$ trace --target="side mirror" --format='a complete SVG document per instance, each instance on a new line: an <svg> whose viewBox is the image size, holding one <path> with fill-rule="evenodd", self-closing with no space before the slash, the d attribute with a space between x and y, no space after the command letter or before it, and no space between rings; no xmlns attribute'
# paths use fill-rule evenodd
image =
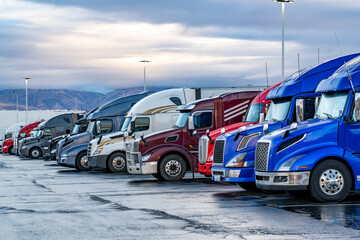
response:
<svg viewBox="0 0 360 240"><path fill-rule="evenodd" d="M197 131L195 130L194 129L191 133L191 136L195 136L199 139L201 138L197 135Z"/></svg>
<svg viewBox="0 0 360 240"><path fill-rule="evenodd" d="M260 113L259 120L260 123L265 121L265 114L264 113Z"/></svg>
<svg viewBox="0 0 360 240"><path fill-rule="evenodd" d="M193 116L189 116L188 121L188 129L191 131L195 129Z"/></svg>
<svg viewBox="0 0 360 240"><path fill-rule="evenodd" d="M267 115L270 107L270 103L267 103L265 107L265 115Z"/></svg>
<svg viewBox="0 0 360 240"><path fill-rule="evenodd" d="M297 99L296 102L296 122L300 122L304 121L304 112L305 114L304 109L305 111L304 106L304 99Z"/></svg>
<svg viewBox="0 0 360 240"><path fill-rule="evenodd" d="M132 121L130 125L130 135L135 132L135 121Z"/></svg>
<svg viewBox="0 0 360 240"><path fill-rule="evenodd" d="M96 121L96 133L99 134L101 133L101 121Z"/></svg>
<svg viewBox="0 0 360 240"><path fill-rule="evenodd" d="M315 98L315 113L317 111L319 104L320 97L319 96Z"/></svg>
<svg viewBox="0 0 360 240"><path fill-rule="evenodd" d="M360 95L355 101L355 113L356 121L360 121Z"/></svg>

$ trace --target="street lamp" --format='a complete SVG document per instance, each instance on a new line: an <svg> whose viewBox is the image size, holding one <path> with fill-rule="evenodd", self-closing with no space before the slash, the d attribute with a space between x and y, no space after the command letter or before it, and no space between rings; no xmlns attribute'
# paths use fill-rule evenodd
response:
<svg viewBox="0 0 360 240"><path fill-rule="evenodd" d="M273 0L273 2L280 3L282 4L282 80L284 80L284 31L285 33L284 26L284 19L285 7L285 3L292 3L295 1L291 0Z"/></svg>
<svg viewBox="0 0 360 240"><path fill-rule="evenodd" d="M144 92L146 92L146 63L152 62L148 60L142 60L138 62L144 63Z"/></svg>
<svg viewBox="0 0 360 240"><path fill-rule="evenodd" d="M17 124L18 122L18 111L19 113L18 104L18 92L17 91L13 91L14 94L16 94L16 103L17 109L16 107L17 111Z"/></svg>
<svg viewBox="0 0 360 240"><path fill-rule="evenodd" d="M26 125L28 122L28 80L32 79L28 77L26 77L21 79L25 80L26 86Z"/></svg>

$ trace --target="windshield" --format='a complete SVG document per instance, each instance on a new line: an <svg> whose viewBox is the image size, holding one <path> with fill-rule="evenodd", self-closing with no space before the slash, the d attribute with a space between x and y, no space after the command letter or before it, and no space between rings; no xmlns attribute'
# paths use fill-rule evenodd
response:
<svg viewBox="0 0 360 240"><path fill-rule="evenodd" d="M88 126L87 131L89 133L93 133L94 128L95 124L95 121L91 121Z"/></svg>
<svg viewBox="0 0 360 240"><path fill-rule="evenodd" d="M36 136L38 139L41 135L43 131L44 130L39 130L36 135Z"/></svg>
<svg viewBox="0 0 360 240"><path fill-rule="evenodd" d="M265 105L264 103L257 103L255 104L251 104L245 118L245 121L243 122L257 122L259 119L260 114L262 111Z"/></svg>
<svg viewBox="0 0 360 240"><path fill-rule="evenodd" d="M271 102L269 110L265 120L268 121L274 122L278 121L282 121L285 120L289 110L291 102L291 99L283 99L281 100L274 100Z"/></svg>
<svg viewBox="0 0 360 240"><path fill-rule="evenodd" d="M191 112L181 112L179 116L175 125L174 124L174 128L182 128L186 125L188 117L189 117L190 113Z"/></svg>
<svg viewBox="0 0 360 240"><path fill-rule="evenodd" d="M73 130L71 134L78 134L80 132L81 126L80 124L76 124L73 129Z"/></svg>
<svg viewBox="0 0 360 240"><path fill-rule="evenodd" d="M343 113L347 98L348 94L347 92L334 92L332 93L323 93L320 98L319 105L315 114L315 118L330 119L335 119L340 117Z"/></svg>
<svg viewBox="0 0 360 240"><path fill-rule="evenodd" d="M73 135L85 132L86 130L87 132L88 122L84 122L81 124L76 124L71 134L72 135Z"/></svg>
<svg viewBox="0 0 360 240"><path fill-rule="evenodd" d="M121 131L125 132L126 130L127 132L127 129L130 123L132 118L131 117L127 117L124 122L121 128Z"/></svg>

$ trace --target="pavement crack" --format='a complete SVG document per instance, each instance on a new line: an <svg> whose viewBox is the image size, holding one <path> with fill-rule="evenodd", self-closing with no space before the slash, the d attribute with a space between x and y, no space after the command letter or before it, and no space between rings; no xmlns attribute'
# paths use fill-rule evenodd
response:
<svg viewBox="0 0 360 240"><path fill-rule="evenodd" d="M51 192L53 192L52 189L51 189L46 186L42 184L38 183L36 179L33 179L32 183L36 184L35 185L45 189Z"/></svg>

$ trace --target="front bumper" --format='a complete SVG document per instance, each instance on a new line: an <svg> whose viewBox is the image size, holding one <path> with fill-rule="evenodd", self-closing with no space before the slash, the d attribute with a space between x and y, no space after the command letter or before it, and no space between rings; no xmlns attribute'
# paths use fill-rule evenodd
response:
<svg viewBox="0 0 360 240"><path fill-rule="evenodd" d="M129 174L153 174L157 173L157 162L144 162L142 161L142 157L140 152L134 152L126 151L127 169Z"/></svg>
<svg viewBox="0 0 360 240"><path fill-rule="evenodd" d="M106 166L107 160L107 155L98 155L96 156L88 156L88 166L92 167L93 168L100 168L105 169L108 167Z"/></svg>
<svg viewBox="0 0 360 240"><path fill-rule="evenodd" d="M199 163L198 166L198 172L203 175L207 176L211 176L212 174L211 169L213 164L211 163L213 162L206 162L205 164L203 163Z"/></svg>
<svg viewBox="0 0 360 240"><path fill-rule="evenodd" d="M58 165L64 166L71 167L75 168L76 164L76 156L65 156L63 155L61 156L57 159Z"/></svg>
<svg viewBox="0 0 360 240"><path fill-rule="evenodd" d="M304 171L300 172L255 172L256 178L256 184L258 188L266 190L306 190L309 184L310 176L310 171Z"/></svg>
<svg viewBox="0 0 360 240"><path fill-rule="evenodd" d="M212 179L213 181L222 182L233 182L231 183L240 182L255 182L255 179L254 170L251 166L251 168L222 168L214 166L213 166L211 170L212 174Z"/></svg>

